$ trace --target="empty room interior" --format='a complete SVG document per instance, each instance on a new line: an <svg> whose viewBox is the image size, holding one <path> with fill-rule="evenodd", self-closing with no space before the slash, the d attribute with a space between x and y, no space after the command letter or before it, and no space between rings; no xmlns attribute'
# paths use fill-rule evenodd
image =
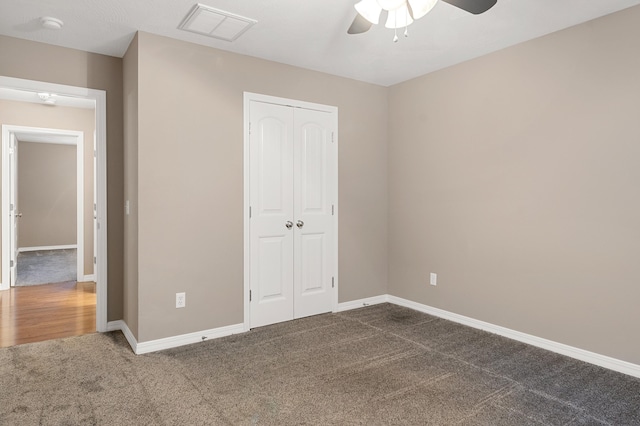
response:
<svg viewBox="0 0 640 426"><path fill-rule="evenodd" d="M640 0L491 0L233 1L124 1L4 0L0 6L0 118L2 129L2 230L0 304L2 311L0 362L0 424L278 424L640 425L640 125ZM66 307L67 332L22 341L6 326L18 301L12 259L19 246L75 248L74 282L91 284L69 289L76 301ZM78 219L66 225L44 221L44 228L17 229L29 204L14 197L14 180L28 182L38 171L36 189L50 195L45 174L64 145L72 200L59 215ZM44 144L31 131L72 139L66 145ZM45 314L32 329L44 330L63 315ZM33 163L20 163L35 146L49 148ZM44 237L67 226L69 236L49 242Z"/></svg>

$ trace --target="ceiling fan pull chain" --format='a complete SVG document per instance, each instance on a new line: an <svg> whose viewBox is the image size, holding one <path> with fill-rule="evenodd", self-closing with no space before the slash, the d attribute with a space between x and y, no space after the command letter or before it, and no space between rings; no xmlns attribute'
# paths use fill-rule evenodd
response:
<svg viewBox="0 0 640 426"><path fill-rule="evenodd" d="M394 36L393 41L395 44L398 40L397 31L397 13L394 13Z"/></svg>
<svg viewBox="0 0 640 426"><path fill-rule="evenodd" d="M407 6L406 13L406 24L404 34L405 39L407 36L408 38L408 34L409 16L409 10Z"/></svg>

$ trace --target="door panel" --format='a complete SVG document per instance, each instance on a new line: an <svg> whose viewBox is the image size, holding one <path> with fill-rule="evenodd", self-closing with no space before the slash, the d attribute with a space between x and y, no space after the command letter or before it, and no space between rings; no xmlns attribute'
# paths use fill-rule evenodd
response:
<svg viewBox="0 0 640 426"><path fill-rule="evenodd" d="M260 187L260 202L258 205L262 214L271 214L280 215L288 211L288 206L283 205L285 201L290 201L287 195L289 183L283 181L288 177L283 164L287 159L282 157L287 156L287 132L286 123L280 121L273 118L265 118L258 123L260 133L258 168Z"/></svg>
<svg viewBox="0 0 640 426"><path fill-rule="evenodd" d="M294 250L294 317L299 318L332 311L332 277L333 265L330 250L333 245L333 230L332 203L329 197L331 166L329 161L333 128L333 117L330 113L296 108L294 122L295 126L294 165L294 208L296 224L303 223L300 227L296 226L294 244L298 249Z"/></svg>
<svg viewBox="0 0 640 426"><path fill-rule="evenodd" d="M284 225L293 218L292 169L291 153L293 149L293 117L289 108L271 104L251 102L250 109L250 196L251 210L250 233L250 252L251 326L254 327L293 319L293 229L289 229Z"/></svg>
<svg viewBox="0 0 640 426"><path fill-rule="evenodd" d="M300 291L302 296L310 295L319 292L326 291L325 286L326 280L324 268L324 234L306 234L301 236L300 258L302 263L301 273Z"/></svg>
<svg viewBox="0 0 640 426"><path fill-rule="evenodd" d="M327 158L325 139L326 135L323 129L314 123L307 123L301 130L301 138L300 143L302 167L300 178L302 187L301 195L302 211L308 213L314 212L321 213L326 206L324 202L326 193L325 170Z"/></svg>
<svg viewBox="0 0 640 426"><path fill-rule="evenodd" d="M286 242L286 236L279 236L277 237L264 237L259 239L259 269L257 279L258 281L256 299L257 303L268 303L275 300L287 299L285 280L286 270L289 266L286 258L290 255Z"/></svg>

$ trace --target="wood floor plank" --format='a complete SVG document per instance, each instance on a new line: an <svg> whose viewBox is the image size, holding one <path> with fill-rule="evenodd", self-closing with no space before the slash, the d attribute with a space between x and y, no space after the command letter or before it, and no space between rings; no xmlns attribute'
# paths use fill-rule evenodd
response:
<svg viewBox="0 0 640 426"><path fill-rule="evenodd" d="M74 281L62 283L22 287L14 287L8 290L0 291L0 347L6 347L20 344L74 336L95 332L96 285L92 282L83 282L77 283Z"/></svg>

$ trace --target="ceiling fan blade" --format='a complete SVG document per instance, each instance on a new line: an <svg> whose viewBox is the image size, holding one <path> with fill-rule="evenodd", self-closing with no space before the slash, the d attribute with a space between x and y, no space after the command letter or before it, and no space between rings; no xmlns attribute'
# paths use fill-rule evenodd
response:
<svg viewBox="0 0 640 426"><path fill-rule="evenodd" d="M359 14L357 14L347 32L349 34L358 34L363 33L367 31L371 28L373 24Z"/></svg>
<svg viewBox="0 0 640 426"><path fill-rule="evenodd" d="M494 6L497 2L497 0L441 0L443 1L464 10L473 14L480 14L485 12Z"/></svg>

